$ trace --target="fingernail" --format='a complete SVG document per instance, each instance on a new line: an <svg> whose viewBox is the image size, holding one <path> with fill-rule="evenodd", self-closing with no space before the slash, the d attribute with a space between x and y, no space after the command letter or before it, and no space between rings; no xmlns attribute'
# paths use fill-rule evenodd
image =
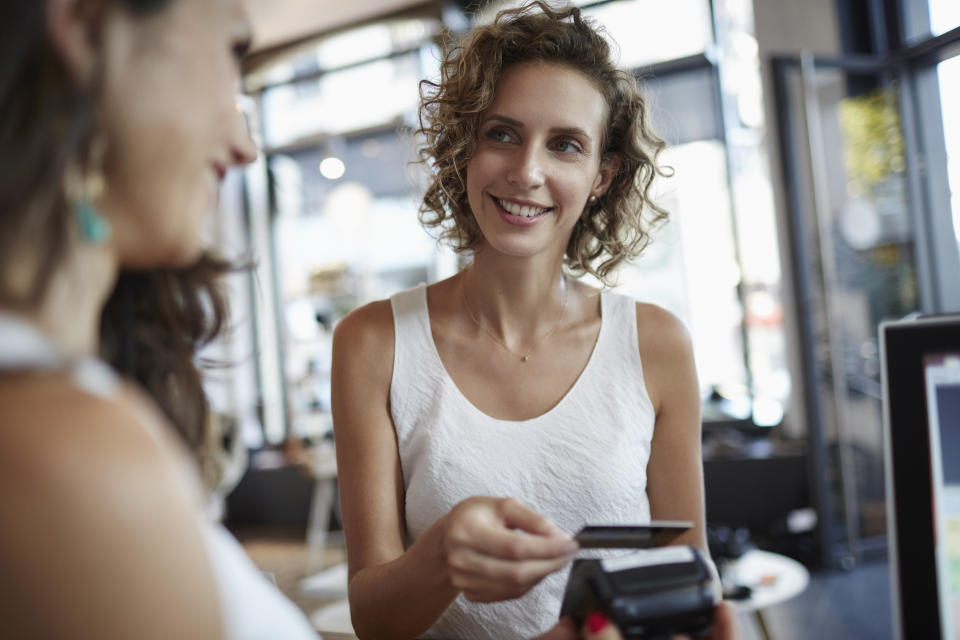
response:
<svg viewBox="0 0 960 640"><path fill-rule="evenodd" d="M589 614L586 619L586 625L590 633L596 633L602 631L608 624L608 619L603 613L596 611Z"/></svg>

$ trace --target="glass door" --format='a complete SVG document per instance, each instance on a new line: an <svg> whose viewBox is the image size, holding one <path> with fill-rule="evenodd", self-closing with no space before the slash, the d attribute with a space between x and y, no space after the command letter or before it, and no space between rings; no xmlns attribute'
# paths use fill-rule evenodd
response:
<svg viewBox="0 0 960 640"><path fill-rule="evenodd" d="M851 566L862 554L884 547L886 530L880 373L877 328L881 320L901 317L922 309L917 254L917 211L911 192L909 159L902 118L904 95L897 74L880 62L865 60L821 61L805 54L800 60L781 60L777 66L778 94L782 114L781 141L789 194L795 282L803 326L802 335L806 375L809 435L812 447L811 481L820 511L819 543L825 563Z"/></svg>

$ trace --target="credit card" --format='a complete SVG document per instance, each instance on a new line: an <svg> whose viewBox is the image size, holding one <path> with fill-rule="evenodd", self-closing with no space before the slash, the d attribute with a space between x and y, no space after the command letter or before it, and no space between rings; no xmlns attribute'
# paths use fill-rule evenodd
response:
<svg viewBox="0 0 960 640"><path fill-rule="evenodd" d="M692 527L692 523L683 521L654 521L645 525L587 525L576 534L575 539L582 549L591 548L633 548L642 549L666 545L672 541L678 536Z"/></svg>

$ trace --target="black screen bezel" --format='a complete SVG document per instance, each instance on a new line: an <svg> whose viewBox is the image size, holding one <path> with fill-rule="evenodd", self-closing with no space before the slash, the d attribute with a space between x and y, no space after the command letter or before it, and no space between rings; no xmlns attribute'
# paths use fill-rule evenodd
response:
<svg viewBox="0 0 960 640"><path fill-rule="evenodd" d="M933 507L931 454L928 429L929 421L925 377L925 361L927 357L960 352L960 316L952 315L882 324L880 329L884 372L884 418L888 483L888 523L892 587L900 638L942 639L937 572Z"/></svg>

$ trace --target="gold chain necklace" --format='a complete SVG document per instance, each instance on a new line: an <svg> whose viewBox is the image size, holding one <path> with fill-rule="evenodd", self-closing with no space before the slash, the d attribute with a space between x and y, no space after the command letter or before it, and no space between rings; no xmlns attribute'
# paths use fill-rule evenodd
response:
<svg viewBox="0 0 960 640"><path fill-rule="evenodd" d="M470 305L466 293L466 273L464 276L461 285L462 296L469 317L476 326L493 340L507 351L518 358L522 362L528 362L531 352L535 351L538 345L546 340L558 329L565 314L568 296L568 290L566 276L562 273L562 284L564 297L562 307L557 319L549 331L535 341L530 351L524 354L518 353L512 349L503 341L479 322Z"/></svg>

